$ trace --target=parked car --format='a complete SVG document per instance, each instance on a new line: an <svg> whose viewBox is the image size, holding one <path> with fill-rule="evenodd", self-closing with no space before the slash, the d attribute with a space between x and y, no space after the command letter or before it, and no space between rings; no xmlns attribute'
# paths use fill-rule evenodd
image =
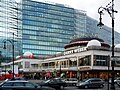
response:
<svg viewBox="0 0 120 90"><path fill-rule="evenodd" d="M54 78L52 79L48 79L50 80L43 81L39 83L37 83L41 86L47 86L57 89L64 89L64 87L67 87L66 81L65 83L62 79L58 78Z"/></svg>
<svg viewBox="0 0 120 90"><path fill-rule="evenodd" d="M55 89L48 87L42 87L37 84L27 81L23 80L6 80L8 81L3 81L0 85L0 90L55 90Z"/></svg>
<svg viewBox="0 0 120 90"><path fill-rule="evenodd" d="M120 88L120 78L115 78L114 81L114 83L118 85Z"/></svg>
<svg viewBox="0 0 120 90"><path fill-rule="evenodd" d="M75 86L77 84L78 80L77 78L68 78L64 81L68 84L67 85L71 86Z"/></svg>
<svg viewBox="0 0 120 90"><path fill-rule="evenodd" d="M78 82L76 85L78 88L103 88L104 86L104 81L102 79L98 78L91 78L87 79L84 79Z"/></svg>
<svg viewBox="0 0 120 90"><path fill-rule="evenodd" d="M119 79L118 77L114 79L114 83L116 84L120 83L120 77ZM112 79L112 78L109 78L109 82L111 85Z"/></svg>

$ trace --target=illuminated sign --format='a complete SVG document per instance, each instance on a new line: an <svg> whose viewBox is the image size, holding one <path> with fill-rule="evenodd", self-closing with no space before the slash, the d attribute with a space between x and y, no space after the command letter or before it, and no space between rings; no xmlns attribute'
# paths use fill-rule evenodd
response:
<svg viewBox="0 0 120 90"><path fill-rule="evenodd" d="M65 50L64 55L75 53L76 53L84 51L88 50L87 49L87 47L82 47L84 48L79 48L72 50L66 51Z"/></svg>

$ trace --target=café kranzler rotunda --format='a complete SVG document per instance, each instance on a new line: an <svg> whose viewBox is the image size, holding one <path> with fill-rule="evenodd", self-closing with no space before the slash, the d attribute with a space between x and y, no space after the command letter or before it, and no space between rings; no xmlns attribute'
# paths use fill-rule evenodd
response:
<svg viewBox="0 0 120 90"><path fill-rule="evenodd" d="M103 41L102 39L96 38L80 38L72 40L68 45L64 46L64 53L57 53L57 54L44 57L36 57L32 55L31 57L27 55L28 58L25 57L27 56L23 56L22 58L18 58L15 62L16 66L17 64L19 68L19 70L22 70L24 74L28 74L35 73L41 74L43 71L50 77L57 77L61 75L62 73L65 77L70 78L80 78L80 79L92 77L99 77L103 79L108 79L108 74L111 78L111 69L112 71L111 64L111 46ZM115 72L115 76L118 77L120 76L120 55L120 44L116 45L115 45L114 51L115 61L115 68L114 66ZM9 62L8 66L13 64Z"/></svg>

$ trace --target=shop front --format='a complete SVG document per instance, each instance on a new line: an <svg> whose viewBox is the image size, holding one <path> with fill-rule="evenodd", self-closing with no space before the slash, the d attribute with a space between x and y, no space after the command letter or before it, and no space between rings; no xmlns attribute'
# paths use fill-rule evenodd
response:
<svg viewBox="0 0 120 90"><path fill-rule="evenodd" d="M87 70L83 71L79 71L79 79L83 79L95 77L93 78L97 77L95 78L100 78L107 81L109 77L110 79L111 77L112 70L111 72L111 70L107 71L109 70ZM114 75L115 73L115 77L120 77L120 71L115 71Z"/></svg>

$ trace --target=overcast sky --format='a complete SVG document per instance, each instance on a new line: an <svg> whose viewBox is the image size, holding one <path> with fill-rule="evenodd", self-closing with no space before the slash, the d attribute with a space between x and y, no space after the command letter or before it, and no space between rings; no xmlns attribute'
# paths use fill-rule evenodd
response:
<svg viewBox="0 0 120 90"><path fill-rule="evenodd" d="M87 12L87 15L99 21L99 19L98 8L102 6L105 7L108 3L112 1L113 0L34 0L37 1L48 1L57 3L64 4L68 5L76 9L83 10ZM114 7L116 11L117 9L118 13L115 13L115 17L114 15L115 19L115 31L119 32L120 34L120 24L119 26L120 20L120 0L114 0L114 5L115 3ZM104 15L101 17L103 18L102 21L104 24L110 27L112 26L112 24L111 26L112 22L111 18L107 12L105 11L104 10Z"/></svg>

